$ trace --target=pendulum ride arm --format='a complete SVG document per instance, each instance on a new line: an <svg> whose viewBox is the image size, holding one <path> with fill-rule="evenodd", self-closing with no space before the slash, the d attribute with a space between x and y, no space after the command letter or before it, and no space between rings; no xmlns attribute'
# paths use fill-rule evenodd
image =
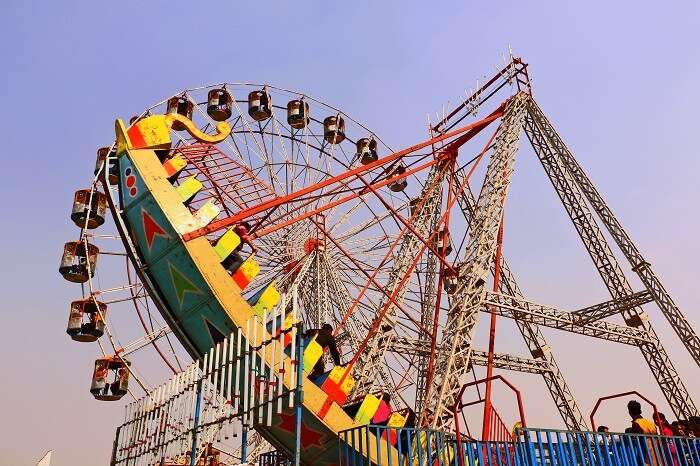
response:
<svg viewBox="0 0 700 466"><path fill-rule="evenodd" d="M604 320L597 321L582 325L578 323L578 314L561 310L516 296L487 291L485 300L486 306L495 307L498 315L542 326L602 339L618 343L636 346L653 343L654 339L649 333L642 329L617 324Z"/></svg>
<svg viewBox="0 0 700 466"><path fill-rule="evenodd" d="M393 261L393 265L386 288L387 292L380 303L377 313L389 305L380 323L375 323L376 331L368 341L365 350L359 357L355 366L356 381L355 394L361 395L369 393L376 383L378 371L384 364L384 354L391 346L391 342L395 336L396 314L396 303L400 303L406 287L405 275L412 273L411 267L423 244L422 238L428 238L435 228L439 213L443 178L446 168L444 164L440 163L433 166L428 174L425 186L419 198L420 200L411 219L412 226L415 233L409 231L405 234L399 250ZM393 302L389 302L387 296L395 296Z"/></svg>
<svg viewBox="0 0 700 466"><path fill-rule="evenodd" d="M468 246L465 251L466 256L459 269L459 284L447 314L447 319L440 346L442 350L435 369L435 376L429 390L438 392L436 397L426 393L424 412L430 412L433 428L445 428L451 421L451 409L457 401L462 376L466 373L472 348L472 339L479 312L483 308L486 295L485 284L495 255L497 244L497 235L512 174L525 112L525 93L518 93L508 101L501 124L495 136L492 153L477 204L476 215L470 229Z"/></svg>
<svg viewBox="0 0 700 466"><path fill-rule="evenodd" d="M437 274L439 270L438 258L429 250L426 255L424 291L421 302L421 326L425 329L432 329L435 312L435 308L439 303L437 294L442 292L438 288L439 284L437 278ZM426 354L419 354L417 357L417 367L416 386L414 408L414 412L420 413L422 408L429 378L430 353ZM418 336L419 346L429 345L432 340L431 336L424 332L420 332ZM440 215L440 209L434 209L432 224L436 226ZM437 193L438 198L437 202L440 206L442 202L442 190Z"/></svg>
<svg viewBox="0 0 700 466"><path fill-rule="evenodd" d="M516 324L532 356L538 360L545 361L550 370L541 373L553 399L567 428L571 430L583 430L587 429L587 424L544 336L539 326L522 319L515 319ZM500 291L511 296L522 296L519 286L504 257L501 257ZM475 201L471 189L465 189L459 200L461 208L469 224L474 216Z"/></svg>
<svg viewBox="0 0 700 466"><path fill-rule="evenodd" d="M494 353L494 368L520 372L539 374L543 372L549 372L551 369L545 360L526 358L504 353ZM394 340L392 349L410 355L429 356L431 352L431 348L429 342L427 345L419 340L398 337ZM473 349L470 361L470 364L481 366L487 366L488 351Z"/></svg>
<svg viewBox="0 0 700 466"><path fill-rule="evenodd" d="M653 297L658 306L696 363L700 365L700 339L688 321L652 269L651 265L647 262L586 174L537 104L533 100L530 104L530 111L537 120L539 127L547 136L558 157L590 203L639 278Z"/></svg>
<svg viewBox="0 0 700 466"><path fill-rule="evenodd" d="M525 131L543 167L554 187L606 286L611 295L615 299L631 295L633 291L587 204L581 190L565 167L548 134L546 128L553 132L551 125L543 119L543 115L530 99L528 103L528 113L525 119ZM679 417L686 417L696 414L697 410L674 366L642 309L637 307L622 312L626 324L631 327L640 327L649 334L650 342L639 346L661 390L675 415Z"/></svg>

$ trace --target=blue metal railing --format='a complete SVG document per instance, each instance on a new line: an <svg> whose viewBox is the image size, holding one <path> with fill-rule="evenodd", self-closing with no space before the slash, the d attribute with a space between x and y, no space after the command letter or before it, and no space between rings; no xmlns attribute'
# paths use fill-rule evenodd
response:
<svg viewBox="0 0 700 466"><path fill-rule="evenodd" d="M612 433L606 434L587 432L576 432L545 429L524 429L517 440L527 455L527 465L571 466L575 465L592 466L700 466L700 439L683 437L670 437Z"/></svg>
<svg viewBox="0 0 700 466"><path fill-rule="evenodd" d="M429 429L401 428L393 428L384 426L370 425L347 430L339 433L340 449L340 466L369 466L373 465L390 466L401 466L407 464L429 464L433 466L451 466L455 450L454 441L442 432Z"/></svg>
<svg viewBox="0 0 700 466"><path fill-rule="evenodd" d="M491 441L485 442L465 439L458 443L453 435L429 429L399 428L371 425L346 430L339 434L339 466L568 466L700 466L700 438L649 436L630 434L579 432L544 429L521 429L512 441Z"/></svg>
<svg viewBox="0 0 700 466"><path fill-rule="evenodd" d="M276 451L272 451L260 454L258 458L258 466L292 466L293 461L286 456L280 452Z"/></svg>

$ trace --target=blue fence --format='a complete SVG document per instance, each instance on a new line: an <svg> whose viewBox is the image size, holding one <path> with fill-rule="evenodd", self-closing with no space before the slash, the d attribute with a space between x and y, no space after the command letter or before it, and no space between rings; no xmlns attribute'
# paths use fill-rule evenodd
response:
<svg viewBox="0 0 700 466"><path fill-rule="evenodd" d="M420 465L441 466L459 465L455 462L457 450L454 438L439 431L428 429L402 428L394 428L383 426L368 425L347 430L339 433L340 449L340 466L369 466L373 465L386 466ZM463 447L467 446L466 442Z"/></svg>
<svg viewBox="0 0 700 466"><path fill-rule="evenodd" d="M294 463L291 460L281 453L277 451L273 451L260 454L258 460L258 466L290 466Z"/></svg>
<svg viewBox="0 0 700 466"><path fill-rule="evenodd" d="M700 439L683 437L669 437L628 434L607 434L536 429L525 429L517 440L527 455L527 465L547 464L554 466L580 465L585 466L700 466Z"/></svg>
<svg viewBox="0 0 700 466"><path fill-rule="evenodd" d="M428 429L398 428L369 425L340 432L339 466L567 466L700 466L700 438L648 436L630 434L606 434L539 429L522 429L512 441L487 442L464 440L458 444L453 435Z"/></svg>

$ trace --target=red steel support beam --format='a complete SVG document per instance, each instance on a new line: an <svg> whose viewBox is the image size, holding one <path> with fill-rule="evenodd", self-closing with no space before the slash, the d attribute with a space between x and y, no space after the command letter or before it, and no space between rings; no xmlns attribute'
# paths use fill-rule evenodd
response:
<svg viewBox="0 0 700 466"><path fill-rule="evenodd" d="M342 377L340 379L339 383L343 382L351 370L354 364L357 360L361 352L364 351L369 340L378 329L382 319L388 311L389 307L394 301L398 293L404 285L426 248L426 244L424 244L414 260L405 273L398 287L389 298L390 300L383 308L374 322L367 335L360 345L352 359L347 365ZM446 220L449 216L451 209L458 198L468 185L470 177L474 172L479 163L490 146L493 139L498 132L498 129L487 142L480 154L476 157L475 162L468 173L463 180L462 184L452 200L446 207L446 211L442 216L434 232L429 237L428 242L430 242L439 231L440 227ZM348 311L344 317L343 322L351 312L352 311Z"/></svg>
<svg viewBox="0 0 700 466"><path fill-rule="evenodd" d="M207 234L235 224L245 219L265 211L293 201L313 192L342 181L348 178L365 173L393 162L411 153L431 145L454 137L476 128L485 127L495 120L501 117L506 103L502 103L492 114L485 118L460 128L432 138L399 151L366 165L360 166L302 189L293 193L264 202L257 206L242 211L230 217L213 222L207 226L183 235L183 240L188 241Z"/></svg>
<svg viewBox="0 0 700 466"><path fill-rule="evenodd" d="M423 399L428 399L431 391L434 374L436 350L436 338L439 312L440 308L436 305L433 323L433 331L431 343L431 350L428 368L428 374L426 380L426 392ZM488 140L464 179L462 186L454 191L454 199L448 198L448 204L447 213L449 213L451 208L455 201L467 187L470 178L476 169L488 149L491 145L498 131L495 131ZM442 290L438 288L438 297ZM418 422L422 422L422 412L421 417ZM441 276L439 284L443 281Z"/></svg>

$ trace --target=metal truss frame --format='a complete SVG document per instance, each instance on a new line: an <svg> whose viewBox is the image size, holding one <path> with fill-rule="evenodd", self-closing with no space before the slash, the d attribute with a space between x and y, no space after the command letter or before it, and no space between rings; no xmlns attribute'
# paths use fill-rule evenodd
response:
<svg viewBox="0 0 700 466"><path fill-rule="evenodd" d="M504 201L513 168L517 141L511 141L512 154L497 142L477 202L467 190L458 200L469 225L469 242L460 269L458 291L451 304L438 353L430 355L437 359L435 379L426 391L439 390L439 397L430 405L426 404L425 414L435 428L445 428L450 422L446 412L456 402L454 398L466 368L477 363L478 356L471 346L478 313L494 311L499 315L514 319L534 359L518 358L508 366L506 355L495 355L496 365L528 371L535 361L548 369L531 371L542 374L568 428L577 430L587 426L539 328L543 326L639 347L671 409L678 418L697 414L697 409L665 349L641 306L654 301L661 310L695 361L700 365L700 339L661 283L554 128L530 95L526 69L520 60L515 59L491 81L505 77L510 81L518 75L518 91L509 101L500 129L513 114L513 102L522 97L526 109L522 122L524 131L611 296L611 300L569 312L524 299L505 260L501 258L499 292L489 292L484 287L489 270L494 271L495 233L500 225ZM593 215L598 216L646 288L635 293ZM453 116L460 121L477 110L482 102L481 95L488 90L489 82L432 129L451 129ZM624 326L603 319L621 314ZM492 167L500 164L501 172L493 172ZM413 342L424 352L423 342Z"/></svg>
<svg viewBox="0 0 700 466"><path fill-rule="evenodd" d="M494 138L493 149L477 204L476 215L469 233L469 239L463 262L459 269L459 284L450 304L440 346L444 349L438 356L434 381L425 396L427 413L433 428L446 428L452 421L450 407L455 405L463 376L467 370L472 348L471 343L479 311L483 307L486 294L485 284L494 259L497 245L497 237L506 198L512 175L526 109L525 106L527 95L522 91L509 99L499 128ZM437 390L438 396L430 396L431 389Z"/></svg>
<svg viewBox="0 0 700 466"><path fill-rule="evenodd" d="M545 361L549 370L541 374L566 426L570 429L577 430L585 429L588 425L559 367L542 331L535 322L524 319L515 319L516 324L531 355L541 361ZM501 257L500 271L501 275L500 286L500 291L513 296L522 296L519 286L505 258ZM468 223L471 224L476 203L471 190L465 190L459 201L462 210ZM508 317L513 317L511 313Z"/></svg>
<svg viewBox="0 0 700 466"><path fill-rule="evenodd" d="M633 291L622 269L598 225L587 203L581 187L574 179L568 165L564 163L562 153L567 152L567 158L573 161L573 155L565 147L560 137L531 97L529 96L527 105L528 109L525 121L525 132L543 167L602 279L613 299L619 299L632 295ZM624 308L620 311L628 328L643 329L648 335L649 341L638 345L660 388L675 415L679 417L688 417L697 413L697 409L672 362L643 310L637 306ZM684 335L693 330L688 326L679 324L678 330ZM692 338L682 341L692 347ZM674 322L688 322L684 319L676 318ZM659 296L658 287L656 292L649 290L655 296ZM678 317L680 311L676 308L673 314ZM602 204L602 198L597 198Z"/></svg>

